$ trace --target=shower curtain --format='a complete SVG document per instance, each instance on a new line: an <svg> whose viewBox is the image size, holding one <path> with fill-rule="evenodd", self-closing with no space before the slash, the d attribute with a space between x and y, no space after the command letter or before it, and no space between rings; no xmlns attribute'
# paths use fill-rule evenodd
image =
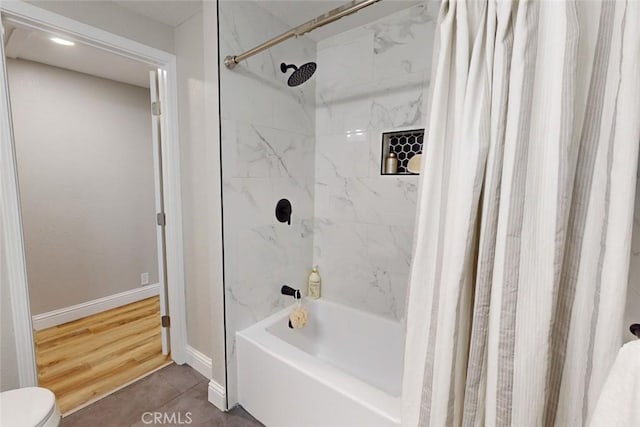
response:
<svg viewBox="0 0 640 427"><path fill-rule="evenodd" d="M624 301L626 293L640 129L640 2L476 1L443 1L438 18L418 207L414 255L407 306L407 327L402 426L575 426L587 424L604 380L622 342Z"/></svg>

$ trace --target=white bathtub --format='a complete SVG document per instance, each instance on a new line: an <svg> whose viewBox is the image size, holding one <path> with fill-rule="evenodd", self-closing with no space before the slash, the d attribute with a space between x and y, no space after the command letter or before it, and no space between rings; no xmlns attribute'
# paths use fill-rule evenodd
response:
<svg viewBox="0 0 640 427"><path fill-rule="evenodd" d="M250 413L268 427L395 427L400 425L402 367L403 363L404 335L401 325L397 322L321 299L304 303L309 310L309 323L305 328L296 330L288 328L288 315L291 308L283 310L237 333L238 385L239 403Z"/></svg>

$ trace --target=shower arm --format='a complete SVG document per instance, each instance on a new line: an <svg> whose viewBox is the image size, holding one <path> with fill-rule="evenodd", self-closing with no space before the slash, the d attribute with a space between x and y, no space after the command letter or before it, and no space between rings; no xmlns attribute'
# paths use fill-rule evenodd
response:
<svg viewBox="0 0 640 427"><path fill-rule="evenodd" d="M354 0L346 4L330 11L275 37L241 54L228 56L224 59L224 63L227 68L232 69L240 62L290 38L304 35L318 28L333 22L341 18L352 14L381 0Z"/></svg>

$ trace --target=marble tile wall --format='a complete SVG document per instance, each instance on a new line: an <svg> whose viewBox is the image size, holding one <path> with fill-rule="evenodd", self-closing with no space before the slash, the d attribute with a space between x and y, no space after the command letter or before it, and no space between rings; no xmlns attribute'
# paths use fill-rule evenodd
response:
<svg viewBox="0 0 640 427"><path fill-rule="evenodd" d="M316 77L315 191L314 262L320 268L324 297L371 312L397 319L403 318L411 257L418 176L380 176L382 132L425 127L423 106L428 85L437 5L424 3L321 41L317 45L318 69Z"/></svg>
<svg viewBox="0 0 640 427"><path fill-rule="evenodd" d="M284 282L300 288L306 281L313 255L313 224L315 132L315 85L313 80L297 88L286 86L287 76L280 72L280 62L298 64L316 60L316 44L305 37L287 41L243 62L232 71L221 65L220 84L222 129L223 209L225 265L225 292L227 347L227 391L231 407L237 402L236 380L235 331L243 329L272 313L290 301L280 295L280 288ZM289 28L251 1L221 1L219 6L220 51L222 56L241 53ZM294 207L291 226L277 222L275 216L275 205L280 198L288 198Z"/></svg>
<svg viewBox="0 0 640 427"><path fill-rule="evenodd" d="M235 334L290 302L278 293L283 282L304 289L310 266L317 264L321 269L324 297L396 319L403 315L412 243L417 177L380 176L381 132L423 127L423 105L430 65L435 11L420 5L316 43L304 37L282 43L245 61L232 71L221 66L220 79L222 146L228 393L230 406L237 402L235 346ZM219 3L221 55L243 52L289 28L252 1L224 1ZM283 62L298 64L316 60L319 68L313 79L298 88L289 88L278 66ZM291 199L294 214L291 227L277 222L274 215L275 204L281 198Z"/></svg>

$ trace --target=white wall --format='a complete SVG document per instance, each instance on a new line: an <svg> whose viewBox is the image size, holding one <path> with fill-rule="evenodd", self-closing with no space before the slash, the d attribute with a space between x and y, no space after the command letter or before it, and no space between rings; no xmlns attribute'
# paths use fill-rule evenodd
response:
<svg viewBox="0 0 640 427"><path fill-rule="evenodd" d="M32 316L140 287L140 274L148 272L151 285L158 281L150 101L148 89L133 86L24 60L7 60L11 96Z"/></svg>
<svg viewBox="0 0 640 427"><path fill-rule="evenodd" d="M208 142L205 138L205 109L203 43L203 16L200 12L176 28L174 42L177 55L178 90L181 153L184 256L188 341L189 345L208 356L212 356L212 317L210 313L211 287L213 280L213 272L211 268L213 239L210 219L212 212L208 209L209 198L213 197L212 185L209 181L208 176L211 165L210 160L206 154Z"/></svg>
<svg viewBox="0 0 640 427"><path fill-rule="evenodd" d="M224 290L222 268L222 218L220 172L220 149L218 97L217 39L217 8L215 2L205 2L202 11L175 28L175 44L177 59L182 185L184 256L188 344L212 360L211 379L224 387L225 378Z"/></svg>
<svg viewBox="0 0 640 427"><path fill-rule="evenodd" d="M64 1L48 0L26 1L36 6L101 29L170 53L174 53L173 40L173 28L167 25L134 13L111 1L92 0L88 1L68 0Z"/></svg>
<svg viewBox="0 0 640 427"><path fill-rule="evenodd" d="M224 284L223 269L223 250L221 160L221 141L220 128L218 50L218 3L210 0L203 3L204 40L205 106L206 115L205 126L205 137L207 141L207 148L206 152L209 163L208 175L211 185L208 209L210 213L211 229L211 254L212 258L209 265L212 270L211 296L209 307L213 323L213 328L206 332L211 334L213 340L212 367L212 379L221 385L226 385L226 353Z"/></svg>
<svg viewBox="0 0 640 427"><path fill-rule="evenodd" d="M427 89L437 8L428 9L424 3L323 40L318 45L318 69L316 79L316 149L314 263L320 267L324 297L371 312L398 319L404 315L412 248L418 176L380 176L382 132L424 128L425 113L422 109Z"/></svg>

